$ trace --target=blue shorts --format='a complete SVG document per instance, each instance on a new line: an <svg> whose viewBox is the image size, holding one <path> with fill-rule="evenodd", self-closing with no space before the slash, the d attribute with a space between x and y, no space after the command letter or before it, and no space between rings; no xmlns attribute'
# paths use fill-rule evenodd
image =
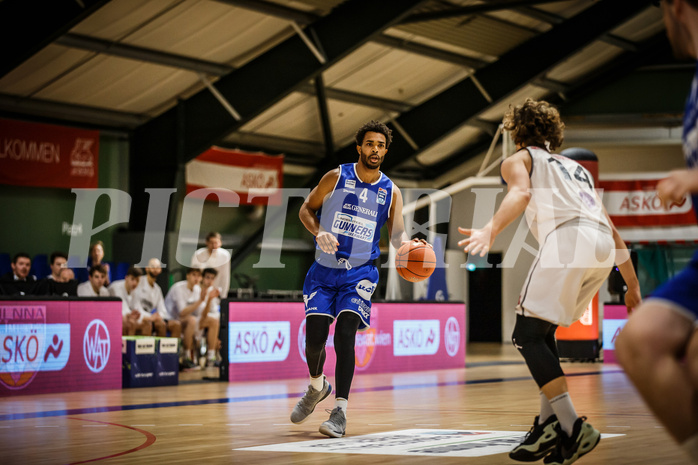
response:
<svg viewBox="0 0 698 465"><path fill-rule="evenodd" d="M358 330L363 330L370 327L371 298L377 286L379 274L377 269L372 263L348 269L344 268L329 268L315 262L310 268L306 276L303 288L306 315L325 315L336 319L340 313L346 311L355 313L362 319Z"/></svg>
<svg viewBox="0 0 698 465"><path fill-rule="evenodd" d="M653 292L649 295L648 299L660 299L693 320L698 320L698 252L696 252L687 266L678 274L660 286Z"/></svg>

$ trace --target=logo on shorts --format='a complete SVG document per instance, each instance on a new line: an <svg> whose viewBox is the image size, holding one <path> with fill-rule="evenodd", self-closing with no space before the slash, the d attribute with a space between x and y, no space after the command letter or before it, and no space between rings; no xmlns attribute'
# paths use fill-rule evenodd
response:
<svg viewBox="0 0 698 465"><path fill-rule="evenodd" d="M364 318L368 319L370 316L371 309L369 305L364 302L364 300L354 297L350 301L356 305L357 305L357 310L362 314Z"/></svg>
<svg viewBox="0 0 698 465"><path fill-rule="evenodd" d="M308 302L317 294L317 290L309 295L303 295L304 302L306 307L308 306Z"/></svg>
<svg viewBox="0 0 698 465"><path fill-rule="evenodd" d="M357 294L365 300L370 300L376 288L376 284L367 279L363 279L357 284L356 288Z"/></svg>

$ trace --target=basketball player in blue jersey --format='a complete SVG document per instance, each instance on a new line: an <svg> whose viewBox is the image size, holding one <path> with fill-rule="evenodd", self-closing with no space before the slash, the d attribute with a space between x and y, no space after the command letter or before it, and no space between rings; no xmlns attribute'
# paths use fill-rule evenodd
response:
<svg viewBox="0 0 698 465"><path fill-rule="evenodd" d="M523 442L510 452L509 457L519 461L534 461L544 458L544 463L554 465L569 465L592 450L600 441L600 433L583 417L578 416L569 394L566 378L561 366L554 333L559 325L568 326L580 319L594 296L610 273L614 259L628 286L625 302L630 309L641 303L640 288L627 248L611 221L594 189L592 175L577 162L552 152L562 144L564 125L557 110L546 102L528 99L522 104L510 109L504 119L504 128L510 132L517 149L516 153L501 163L501 174L508 187L508 191L494 217L481 229L458 228L461 233L470 236L458 243L466 253L483 256L489 251L497 235L524 212L531 231L539 243L539 250L523 286L516 309L516 320L512 341L523 357L539 389L540 412Z"/></svg>
<svg viewBox="0 0 698 465"><path fill-rule="evenodd" d="M693 462L698 464L698 251L684 270L655 290L631 316L616 341L616 350L619 361L649 407ZM683 133L683 149L688 169L674 171L657 185L657 193L666 208L684 201L687 195L692 195L693 207L698 218L698 135L698 71L696 71L685 107ZM667 35L677 58L696 60L698 51L698 0L663 0L662 6Z"/></svg>
<svg viewBox="0 0 698 465"><path fill-rule="evenodd" d="M291 412L291 422L298 424L304 422L314 410L316 405L331 394L332 388L322 372L326 356L325 347L331 323L336 320L334 340L336 355L336 401L329 419L320 426L319 432L331 437L342 437L346 430L346 415L349 393L355 369L355 353L354 348L356 332L370 327L371 298L377 286L379 273L373 263L380 255L379 244L381 228L386 222L391 244L398 249L407 239L402 214L403 202L400 190L379 169L392 140L391 129L377 121L372 121L359 128L355 137L359 159L357 163L345 164L325 174L306 199L300 210L299 216L304 225L315 238L317 248L315 261L308 271L303 288L306 319L306 356L310 377L310 384L304 396Z"/></svg>

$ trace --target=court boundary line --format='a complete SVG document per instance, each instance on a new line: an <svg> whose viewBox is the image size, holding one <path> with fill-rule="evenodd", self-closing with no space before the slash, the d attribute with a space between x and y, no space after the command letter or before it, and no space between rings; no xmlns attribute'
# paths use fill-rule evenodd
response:
<svg viewBox="0 0 698 465"><path fill-rule="evenodd" d="M237 403L295 398L302 397L305 393L288 393L206 399L155 403L81 408L60 410L7 414L0 415L0 421L5 421L66 416L134 410L157 408ZM520 376L507 378L489 378L474 380L435 382L429 383L382 386L363 388L354 388L351 392L377 392L381 391L419 389L437 387L445 387L463 385L469 385L490 384L531 380L531 376ZM590 376L609 374L624 374L624 370L599 370L595 371L565 374L567 377Z"/></svg>

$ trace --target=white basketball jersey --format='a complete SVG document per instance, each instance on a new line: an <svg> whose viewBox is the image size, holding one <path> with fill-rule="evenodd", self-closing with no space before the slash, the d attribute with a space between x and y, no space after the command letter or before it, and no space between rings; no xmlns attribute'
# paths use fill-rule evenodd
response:
<svg viewBox="0 0 698 465"><path fill-rule="evenodd" d="M552 154L545 150L537 147L526 147L532 158L531 177L531 190L532 196L525 212L527 221L532 233L541 244L548 234L560 225L568 221L578 219L588 220L595 224L600 223L610 230L610 226L602 205L594 190L594 183L592 175L583 167L572 159L556 154Z"/></svg>

